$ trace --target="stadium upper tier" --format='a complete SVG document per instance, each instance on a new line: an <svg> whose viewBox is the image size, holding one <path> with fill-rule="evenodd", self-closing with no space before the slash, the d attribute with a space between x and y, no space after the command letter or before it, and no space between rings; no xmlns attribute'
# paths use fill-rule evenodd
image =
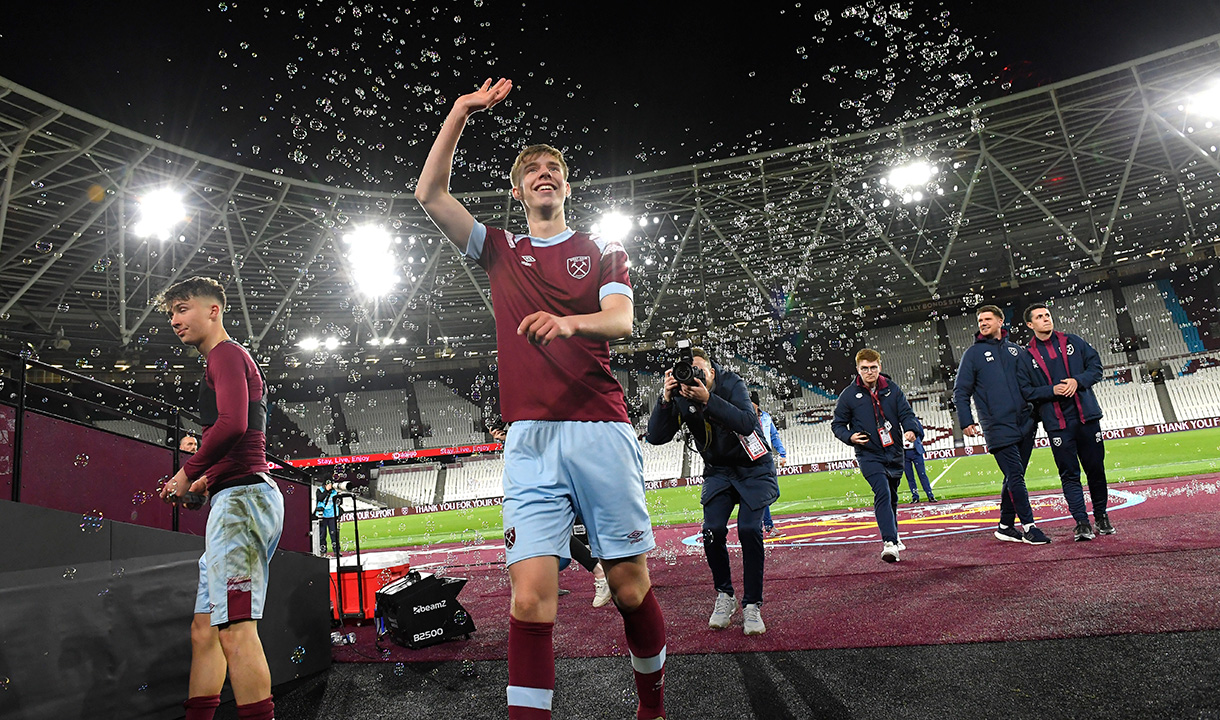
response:
<svg viewBox="0 0 1220 720"><path fill-rule="evenodd" d="M1114 67L989 102L851 136L811 139L803 145L627 176L578 180L567 214L573 228L590 228L611 206L638 220L625 243L632 258L638 343L659 341L661 333L687 327L714 328L747 340L763 324L771 331L829 333L845 314L963 299L1039 283L1073 284L1190 261L1211 243L1209 216L1217 210L1218 130L1193 111L1192 99L1220 72L1220 49L1216 36ZM0 78L0 164L7 168L0 191L0 326L10 339L40 344L44 359L109 367L117 363L174 364L182 351L149 301L174 281L196 274L220 278L230 295L230 331L264 362L292 368L359 356L394 359L490 353L495 343L486 277L463 262L414 202L409 186L393 192L333 187L214 159L96 118ZM371 224L397 237L389 252L400 279L390 294L374 299L357 294L344 236ZM479 220L520 229L520 213L506 188L460 195ZM179 194L183 212L153 236L141 237L142 202L161 189ZM914 190L881 183L894 170L917 160L931 167L931 178ZM1138 322L1159 300L1151 292L1131 306Z"/></svg>

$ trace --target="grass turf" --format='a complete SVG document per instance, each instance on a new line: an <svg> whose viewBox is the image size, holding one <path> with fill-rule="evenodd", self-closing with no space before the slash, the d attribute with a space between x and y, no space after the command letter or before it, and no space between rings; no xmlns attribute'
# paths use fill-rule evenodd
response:
<svg viewBox="0 0 1220 720"><path fill-rule="evenodd" d="M1105 441L1107 480L1112 483L1193 475L1220 471L1220 429L1210 429ZM498 539L503 533L501 507L490 507L369 520L359 522L361 550ZM843 508L872 507L871 491L856 469L780 477L781 497L772 507L772 512L780 515ZM938 499L998 495L1003 477L990 455L978 455L926 463ZM693 523L702 521L699 486L661 489L647 493L647 504L654 525ZM1030 491L1060 487L1051 451L1047 448L1034 450L1025 478ZM352 523L341 523L340 530L344 551L355 547ZM905 479L900 490L904 500L909 495Z"/></svg>

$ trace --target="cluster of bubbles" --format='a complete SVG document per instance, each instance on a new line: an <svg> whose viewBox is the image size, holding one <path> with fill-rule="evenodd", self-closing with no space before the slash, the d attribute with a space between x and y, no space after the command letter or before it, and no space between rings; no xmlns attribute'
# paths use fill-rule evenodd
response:
<svg viewBox="0 0 1220 720"><path fill-rule="evenodd" d="M101 531L104 526L104 517L102 511L95 509L83 514L79 527L83 533L96 533Z"/></svg>

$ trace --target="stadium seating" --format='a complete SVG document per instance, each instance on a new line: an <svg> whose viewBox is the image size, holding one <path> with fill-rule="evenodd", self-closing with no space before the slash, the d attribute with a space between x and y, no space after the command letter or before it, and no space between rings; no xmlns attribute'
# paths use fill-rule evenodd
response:
<svg viewBox="0 0 1220 720"><path fill-rule="evenodd" d="M664 445L658 446L642 443L643 464L645 480L660 480L681 477L685 445L677 437L675 440Z"/></svg>
<svg viewBox="0 0 1220 720"><path fill-rule="evenodd" d="M1180 329L1166 306L1166 292L1161 290L1155 282L1122 288L1127 304L1129 313L1137 333L1148 338L1149 348L1141 348L1138 352L1139 359L1145 361L1186 355L1190 352Z"/></svg>
<svg viewBox="0 0 1220 720"><path fill-rule="evenodd" d="M129 437L164 446L167 440L165 431L154 426L143 423L133 419L116 419L114 420L99 420L94 423L97 427Z"/></svg>
<svg viewBox="0 0 1220 720"><path fill-rule="evenodd" d="M377 499L388 506L401 507L432 503L435 498L439 466L435 464L413 465L382 467L377 479Z"/></svg>
<svg viewBox="0 0 1220 720"><path fill-rule="evenodd" d="M1117 324L1117 313L1110 291L1087 293L1079 296L1047 301L1057 329L1079 335L1092 345L1099 353L1103 366L1128 363L1125 352L1115 352L1110 343L1121 337ZM1129 298L1131 289L1125 289Z"/></svg>
<svg viewBox="0 0 1220 720"><path fill-rule="evenodd" d="M287 416L291 419L306 433L316 446L328 455L341 455L342 451L339 444L328 441L327 434L332 432L334 428L334 422L330 402L326 400L283 403L281 407Z"/></svg>
<svg viewBox="0 0 1220 720"><path fill-rule="evenodd" d="M348 393L343 397L342 404L348 429L355 430L359 441L351 444L351 452L357 454L390 452L411 447L410 441L401 439L401 428L407 417L408 401L406 391L402 389Z"/></svg>
<svg viewBox="0 0 1220 720"><path fill-rule="evenodd" d="M504 462L502 456L497 455L466 459L446 468L444 496L443 501L448 502L501 496L503 492L503 482Z"/></svg>
<svg viewBox="0 0 1220 720"><path fill-rule="evenodd" d="M1174 410L1178 420L1190 420L1220 415L1220 368L1209 367L1188 375L1184 375L1168 381L1166 385Z"/></svg>
<svg viewBox="0 0 1220 720"><path fill-rule="evenodd" d="M483 442L486 438L484 432L475 430L475 423L480 414L480 409L444 384L435 380L415 384L422 422L431 426L431 436L424 439L424 445L428 447L440 447L475 444Z"/></svg>
<svg viewBox="0 0 1220 720"><path fill-rule="evenodd" d="M939 363L939 352L935 325L927 321L917 323L864 330L859 333L856 350L868 346L881 354L882 370L896 381L907 395L942 386L938 381L929 382L929 376Z"/></svg>

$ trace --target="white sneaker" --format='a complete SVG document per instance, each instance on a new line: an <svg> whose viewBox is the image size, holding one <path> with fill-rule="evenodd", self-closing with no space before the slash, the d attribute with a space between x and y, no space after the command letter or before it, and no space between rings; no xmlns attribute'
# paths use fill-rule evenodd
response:
<svg viewBox="0 0 1220 720"><path fill-rule="evenodd" d="M907 549L901 538L899 534L897 542L897 549L901 552Z"/></svg>
<svg viewBox="0 0 1220 720"><path fill-rule="evenodd" d="M760 606L757 604L747 604L743 606L743 629L745 635L760 635L766 633L766 627L761 617Z"/></svg>
<svg viewBox="0 0 1220 720"><path fill-rule="evenodd" d="M736 609L737 605L735 598L732 596L722 592L718 592L715 602L714 609L709 620L709 627L713 629L726 629L730 624L731 618Z"/></svg>
<svg viewBox="0 0 1220 720"><path fill-rule="evenodd" d="M881 556L883 561L890 563L899 562L899 545L888 541L883 544L883 550Z"/></svg>
<svg viewBox="0 0 1220 720"><path fill-rule="evenodd" d="M594 582L595 594L592 601L592 607L602 607L611 601L611 594L607 580L604 578L595 578Z"/></svg>

